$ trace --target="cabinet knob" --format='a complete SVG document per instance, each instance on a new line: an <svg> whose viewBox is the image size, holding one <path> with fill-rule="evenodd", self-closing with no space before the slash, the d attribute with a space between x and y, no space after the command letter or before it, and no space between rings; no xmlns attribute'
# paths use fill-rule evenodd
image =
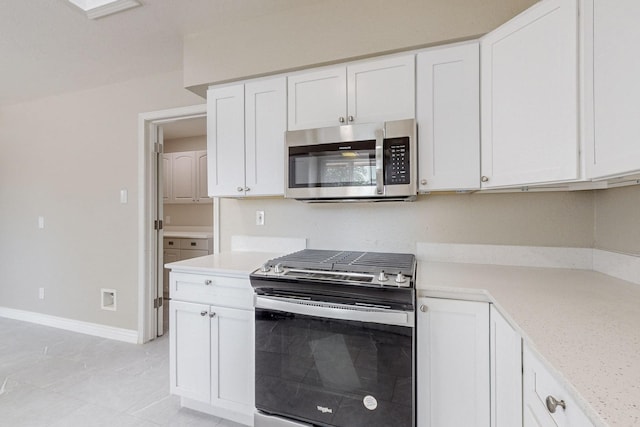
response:
<svg viewBox="0 0 640 427"><path fill-rule="evenodd" d="M239 192L243 192L244 190L244 188L242 187L237 187L237 191Z"/></svg>
<svg viewBox="0 0 640 427"><path fill-rule="evenodd" d="M206 285L210 285L212 284L212 280L208 279L206 280L205 280L204 284Z"/></svg>
<svg viewBox="0 0 640 427"><path fill-rule="evenodd" d="M428 311L428 307L426 305L422 304L421 306L420 304L419 310L424 313Z"/></svg>
<svg viewBox="0 0 640 427"><path fill-rule="evenodd" d="M426 179L422 179L420 182L421 185L427 185L428 181Z"/></svg>
<svg viewBox="0 0 640 427"><path fill-rule="evenodd" d="M210 313L209 316L210 318L214 318L216 315L216 313L214 312Z"/></svg>
<svg viewBox="0 0 640 427"><path fill-rule="evenodd" d="M249 187L245 187L244 190L245 192L249 192L250 190L250 188Z"/></svg>
<svg viewBox="0 0 640 427"><path fill-rule="evenodd" d="M339 116L339 122L341 123L345 123L345 118L341 116L340 118Z"/></svg>
<svg viewBox="0 0 640 427"><path fill-rule="evenodd" d="M348 115L348 121L350 122L354 122L354 116L350 115L349 117Z"/></svg>
<svg viewBox="0 0 640 427"><path fill-rule="evenodd" d="M550 395L546 397L546 404L547 408L550 413L555 413L558 406L562 407L564 411L565 409L566 411L566 404L564 400L558 400L554 397Z"/></svg>
<svg viewBox="0 0 640 427"><path fill-rule="evenodd" d="M205 316L209 313L206 311L202 311L201 310L200 315L204 317Z"/></svg>
<svg viewBox="0 0 640 427"><path fill-rule="evenodd" d="M489 181L489 177L485 176L482 176L481 178L481 182L487 182Z"/></svg>

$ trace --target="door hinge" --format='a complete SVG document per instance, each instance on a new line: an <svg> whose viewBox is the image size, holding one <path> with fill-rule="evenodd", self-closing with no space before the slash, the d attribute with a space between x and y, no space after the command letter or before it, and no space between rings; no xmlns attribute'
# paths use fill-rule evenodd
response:
<svg viewBox="0 0 640 427"><path fill-rule="evenodd" d="M157 142L155 142L154 145L154 153L162 154L163 152L163 144L161 144Z"/></svg>
<svg viewBox="0 0 640 427"><path fill-rule="evenodd" d="M154 220L154 230L162 230L163 228L163 220Z"/></svg>
<svg viewBox="0 0 640 427"><path fill-rule="evenodd" d="M154 309L155 309L159 308L163 306L163 297L159 297L154 299Z"/></svg>

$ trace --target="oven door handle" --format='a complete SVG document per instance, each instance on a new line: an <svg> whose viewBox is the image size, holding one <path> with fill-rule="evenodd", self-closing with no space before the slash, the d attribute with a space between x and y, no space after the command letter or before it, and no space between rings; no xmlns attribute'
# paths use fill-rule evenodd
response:
<svg viewBox="0 0 640 427"><path fill-rule="evenodd" d="M292 299L277 297L259 296L257 295L255 299L255 307L268 310L273 310L323 318L346 320L402 326L414 327L414 312L382 309L375 309L322 302Z"/></svg>

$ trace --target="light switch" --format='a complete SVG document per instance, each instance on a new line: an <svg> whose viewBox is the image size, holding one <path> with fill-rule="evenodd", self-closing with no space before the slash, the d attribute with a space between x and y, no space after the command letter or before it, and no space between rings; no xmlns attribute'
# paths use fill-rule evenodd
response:
<svg viewBox="0 0 640 427"><path fill-rule="evenodd" d="M44 218L43 216L39 216L38 219L38 228L40 229L44 229Z"/></svg>
<svg viewBox="0 0 640 427"><path fill-rule="evenodd" d="M128 193L127 189L121 189L120 192L120 203L123 204L127 204L128 202Z"/></svg>

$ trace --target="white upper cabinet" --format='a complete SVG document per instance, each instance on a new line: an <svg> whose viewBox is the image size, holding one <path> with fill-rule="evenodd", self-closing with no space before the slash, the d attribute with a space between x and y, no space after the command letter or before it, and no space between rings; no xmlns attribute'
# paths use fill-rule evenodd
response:
<svg viewBox="0 0 640 427"><path fill-rule="evenodd" d="M480 188L480 140L479 47L478 42L456 46L437 48L417 54L417 82L416 103L419 141L419 191L423 192L443 190L471 190Z"/></svg>
<svg viewBox="0 0 640 427"><path fill-rule="evenodd" d="M640 86L638 78L640 74L640 56L637 51L640 41L640 3L636 0L589 0L584 2L583 18L585 22L593 24L592 33L588 26L585 35L586 48L584 65L586 77L592 72L592 85L585 85L587 103L585 113L587 120L585 131L592 145L588 146L587 155L587 169L589 178L599 178L627 174L640 171Z"/></svg>
<svg viewBox="0 0 640 427"><path fill-rule="evenodd" d="M163 203L170 203L172 200L172 162L173 157L171 153L167 154L162 154L162 176L163 178L162 187Z"/></svg>
<svg viewBox="0 0 640 427"><path fill-rule="evenodd" d="M208 129L209 175L209 195L213 197L231 197L281 195L284 193L284 133L286 129L286 81L284 77L219 88L210 88L207 94L208 111L207 122Z"/></svg>
<svg viewBox="0 0 640 427"><path fill-rule="evenodd" d="M579 179L578 50L578 0L543 0L481 39L482 188L489 188L568 181Z"/></svg>
<svg viewBox="0 0 640 427"><path fill-rule="evenodd" d="M287 108L286 101L286 79L283 77L275 79L249 83L245 84L245 185L248 189L246 194L254 196L282 195L284 191L284 136L286 129L286 114Z"/></svg>
<svg viewBox="0 0 640 427"><path fill-rule="evenodd" d="M195 151L196 171L196 190L197 200L201 201L208 198L207 168L207 162L208 158L206 150Z"/></svg>
<svg viewBox="0 0 640 427"><path fill-rule="evenodd" d="M164 203L172 204L181 203L206 203L212 201L207 195L207 150L201 151L194 151L167 153L163 155L163 199Z"/></svg>
<svg viewBox="0 0 640 427"><path fill-rule="evenodd" d="M336 126L344 124L364 123L411 118L415 117L415 55L402 56L369 61L341 67L335 67L292 75L288 77L288 126L289 130Z"/></svg>

